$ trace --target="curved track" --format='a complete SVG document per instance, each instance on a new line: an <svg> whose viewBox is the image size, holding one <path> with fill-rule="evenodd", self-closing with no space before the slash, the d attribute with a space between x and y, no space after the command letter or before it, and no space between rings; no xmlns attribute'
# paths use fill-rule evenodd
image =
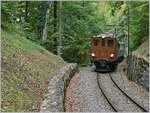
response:
<svg viewBox="0 0 150 113"><path fill-rule="evenodd" d="M138 107L144 112L148 112L148 111L136 102L128 95L119 87L112 77L110 73L108 73L111 80L115 86L116 87L120 90L123 94L124 95ZM115 112L118 112L120 110L116 110L118 109L114 107L114 106L106 95L104 91L103 90L102 86L99 80L100 78L99 77L99 73L97 73L97 82L100 89L102 93L106 99L109 104Z"/></svg>
<svg viewBox="0 0 150 113"><path fill-rule="evenodd" d="M145 108L140 105L135 101L126 93L122 90L114 80L109 72L109 76L117 88L128 98L141 109L145 112L148 112Z"/></svg>
<svg viewBox="0 0 150 113"><path fill-rule="evenodd" d="M99 88L101 91L103 95L106 99L109 104L115 112L119 112L117 110L113 105L112 103L111 105L111 103L105 94L100 84L98 76L98 72L97 74L97 81Z"/></svg>

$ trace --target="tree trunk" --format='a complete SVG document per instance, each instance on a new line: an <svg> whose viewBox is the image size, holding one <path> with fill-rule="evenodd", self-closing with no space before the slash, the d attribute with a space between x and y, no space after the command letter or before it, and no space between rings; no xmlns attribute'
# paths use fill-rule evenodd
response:
<svg viewBox="0 0 150 113"><path fill-rule="evenodd" d="M52 5L52 2L49 2L49 6L46 13L45 18L45 22L43 30L42 41L46 41L47 40L48 32L48 22L50 13L50 9Z"/></svg>
<svg viewBox="0 0 150 113"><path fill-rule="evenodd" d="M61 13L62 7L62 1L60 1L59 4L59 37L58 42L57 53L60 57L62 53L62 11Z"/></svg>
<svg viewBox="0 0 150 113"><path fill-rule="evenodd" d="M29 21L28 20L28 11L29 1L25 1L25 22Z"/></svg>
<svg viewBox="0 0 150 113"><path fill-rule="evenodd" d="M56 28L57 24L57 20L56 22L57 16L57 1L54 1L53 8L54 6L54 34L57 30Z"/></svg>

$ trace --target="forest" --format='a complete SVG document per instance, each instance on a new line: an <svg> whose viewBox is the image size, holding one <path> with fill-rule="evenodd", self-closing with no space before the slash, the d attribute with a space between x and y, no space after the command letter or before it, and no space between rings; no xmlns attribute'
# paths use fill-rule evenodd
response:
<svg viewBox="0 0 150 113"><path fill-rule="evenodd" d="M70 62L76 62L81 65L85 65L89 63L89 59L90 57L89 53L90 49L90 41L92 36L107 32L110 33L114 33L118 40L123 41L126 45L127 49L127 39L129 36L130 42L130 51L134 51L136 49L148 38L149 12L149 5L148 1L141 2L123 1L116 2L114 1L109 2L103 1L104 2L98 1L77 1L73 2L69 1L12 1L6 2L8 1L3 1L1 5L1 28L9 31L13 31L24 36L28 39L42 46L51 52L62 57L65 61Z"/></svg>
<svg viewBox="0 0 150 113"><path fill-rule="evenodd" d="M1 103L2 111L6 112L19 111L40 111L41 103L45 97L45 95L48 91L48 86L53 77L57 77L59 71L70 63L76 63L79 68L86 66L90 64L90 57L91 41L92 37L104 33L114 34L118 41L125 43L125 56L131 55L127 53L137 52L147 57L147 63L149 55L148 53L149 27L149 2L145 0L137 1L88 1L84 0L80 1L32 1L24 1L21 0L17 1L1 1L1 38L2 46L1 44L2 55L1 59L2 69L1 73L2 91L1 90L2 99ZM148 77L148 62L146 66L141 66L147 70L141 71L138 67L136 72L132 65L128 68L133 72L147 73L147 79ZM135 65L140 64L139 60L135 60ZM60 111L63 111L62 107ZM139 73L136 75L140 76ZM52 91L57 89L52 89Z"/></svg>

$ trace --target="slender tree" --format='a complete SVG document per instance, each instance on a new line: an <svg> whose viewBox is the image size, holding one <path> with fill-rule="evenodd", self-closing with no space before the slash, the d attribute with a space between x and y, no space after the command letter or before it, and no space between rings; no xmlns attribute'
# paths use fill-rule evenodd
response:
<svg viewBox="0 0 150 113"><path fill-rule="evenodd" d="M28 11L29 5L29 1L25 1L25 22L29 21L28 20Z"/></svg>
<svg viewBox="0 0 150 113"><path fill-rule="evenodd" d="M62 50L62 11L61 13L62 5L62 1L60 1L59 4L59 37L58 42L57 53L60 57L62 53L62 52L61 48Z"/></svg>
<svg viewBox="0 0 150 113"><path fill-rule="evenodd" d="M52 2L50 0L49 2L49 6L46 13L45 18L45 22L43 30L42 41L46 41L47 40L48 30L48 22L50 14L50 11L52 6Z"/></svg>
<svg viewBox="0 0 150 113"><path fill-rule="evenodd" d="M57 16L57 1L54 1L53 7L54 9L54 34L57 30L56 28L57 24L57 20L56 22Z"/></svg>

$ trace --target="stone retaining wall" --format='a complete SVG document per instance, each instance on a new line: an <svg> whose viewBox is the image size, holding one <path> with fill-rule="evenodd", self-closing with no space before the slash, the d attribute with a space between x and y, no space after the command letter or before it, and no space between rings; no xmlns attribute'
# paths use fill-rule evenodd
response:
<svg viewBox="0 0 150 113"><path fill-rule="evenodd" d="M132 55L134 56L131 56L127 58L127 62L125 63L127 63L126 67L127 65L126 69L129 71L127 71L127 75L129 79L134 81L141 85L147 90L149 90L149 63L142 58L137 58L139 57Z"/></svg>
<svg viewBox="0 0 150 113"><path fill-rule="evenodd" d="M65 96L66 88L69 83L70 80L75 73L76 72L78 71L78 67L77 64L68 64L68 65L61 69L60 72L59 72L54 76L53 77L50 81L48 87L48 92L45 96L45 98L41 105L40 110L42 112L47 112L45 111L54 112L63 112L65 110L64 107L64 100Z"/></svg>

